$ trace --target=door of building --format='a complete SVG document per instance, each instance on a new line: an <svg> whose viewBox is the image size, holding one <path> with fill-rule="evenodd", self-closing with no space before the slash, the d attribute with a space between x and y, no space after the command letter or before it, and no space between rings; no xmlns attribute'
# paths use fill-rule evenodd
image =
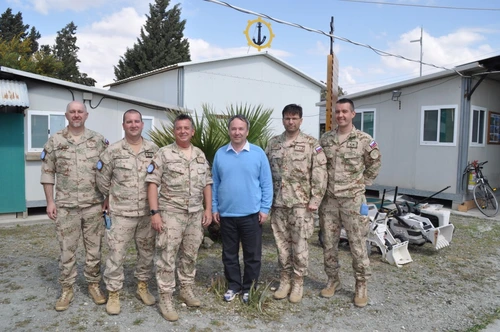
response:
<svg viewBox="0 0 500 332"><path fill-rule="evenodd" d="M26 211L25 186L24 140L24 115L21 113L0 113L0 213L13 213Z"/></svg>

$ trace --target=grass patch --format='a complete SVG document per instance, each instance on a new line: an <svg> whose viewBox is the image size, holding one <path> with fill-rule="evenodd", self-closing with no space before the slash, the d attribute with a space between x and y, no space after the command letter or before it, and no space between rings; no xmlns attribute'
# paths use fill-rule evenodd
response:
<svg viewBox="0 0 500 332"><path fill-rule="evenodd" d="M25 327L30 324L32 320L29 318L27 319L26 319L22 321L20 321L15 323L15 327L16 327L20 328Z"/></svg>
<svg viewBox="0 0 500 332"><path fill-rule="evenodd" d="M464 331L466 332L478 332L486 328L486 327L497 319L500 319L500 308L497 308L493 313L484 315L480 318L480 322L473 326Z"/></svg>
<svg viewBox="0 0 500 332"><path fill-rule="evenodd" d="M144 321L144 319L142 318L138 318L134 320L133 323L134 326L138 326L142 324Z"/></svg>

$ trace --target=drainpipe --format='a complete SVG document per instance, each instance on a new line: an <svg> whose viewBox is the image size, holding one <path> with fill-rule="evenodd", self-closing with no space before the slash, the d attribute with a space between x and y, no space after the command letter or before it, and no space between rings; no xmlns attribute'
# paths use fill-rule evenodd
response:
<svg viewBox="0 0 500 332"><path fill-rule="evenodd" d="M466 200L466 195L467 193L466 188L463 182L464 180L462 174L468 163L469 135L471 100L470 102L471 95L472 77L462 77L461 92L461 98L460 127L458 141L458 160L457 164L458 166L456 183L457 187L457 194L462 194L462 202Z"/></svg>

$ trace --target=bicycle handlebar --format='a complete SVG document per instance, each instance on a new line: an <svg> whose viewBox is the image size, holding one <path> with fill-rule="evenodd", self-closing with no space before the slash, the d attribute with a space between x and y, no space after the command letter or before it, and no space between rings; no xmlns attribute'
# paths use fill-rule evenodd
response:
<svg viewBox="0 0 500 332"><path fill-rule="evenodd" d="M485 164L489 162L488 161L484 161L484 162L477 163L476 167L475 165L474 167L474 163L471 163L467 165L465 171L464 169L464 174L465 174L472 170L478 169L482 169Z"/></svg>

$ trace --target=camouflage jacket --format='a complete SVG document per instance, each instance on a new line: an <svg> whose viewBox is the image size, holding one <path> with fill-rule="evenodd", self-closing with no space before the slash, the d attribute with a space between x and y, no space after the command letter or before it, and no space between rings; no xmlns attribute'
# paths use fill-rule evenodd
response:
<svg viewBox="0 0 500 332"><path fill-rule="evenodd" d="M319 206L326 190L327 180L326 158L321 146L315 138L300 132L297 138L287 146L285 133L274 137L269 141L266 150L266 154L270 162L273 180L274 193L273 206L278 207L305 207L310 204Z"/></svg>
<svg viewBox="0 0 500 332"><path fill-rule="evenodd" d="M178 147L175 142L169 145L161 148L154 157L152 163L153 166L149 168L146 182L154 183L160 187L159 192L159 209L176 212L187 210L190 213L199 211L203 209L203 192L205 187L212 184L212 179L209 165L204 154L199 148L192 146L191 158L188 160L183 153Z"/></svg>
<svg viewBox="0 0 500 332"><path fill-rule="evenodd" d="M98 189L96 183L96 164L99 159L99 154L107 148L107 142L102 135L87 128L76 143L67 127L51 137L45 145L42 154L41 178L40 183L55 184L56 190L55 201L57 207L74 208L82 208L103 202L103 196Z"/></svg>
<svg viewBox="0 0 500 332"><path fill-rule="evenodd" d="M320 143L324 150L327 159L328 181L327 192L331 195L338 197L354 197L358 195L364 195L365 191L365 185L371 185L377 176L381 166L381 155L377 144L371 136L357 129L353 126L352 130L344 142L339 142L337 129L327 132L320 138Z"/></svg>
<svg viewBox="0 0 500 332"><path fill-rule="evenodd" d="M110 213L127 217L140 216L144 216L149 214L149 204L147 200L147 184L145 181L147 173L147 168L158 148L155 144L145 139L139 152L136 155L130 146L124 138L108 147L100 156L100 164L98 165L97 182L99 189L105 196L109 196Z"/></svg>

